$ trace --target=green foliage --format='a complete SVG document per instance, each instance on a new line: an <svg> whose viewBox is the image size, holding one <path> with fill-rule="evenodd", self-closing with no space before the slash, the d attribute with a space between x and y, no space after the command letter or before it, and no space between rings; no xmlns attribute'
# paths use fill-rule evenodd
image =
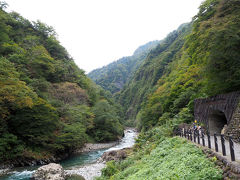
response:
<svg viewBox="0 0 240 180"><path fill-rule="evenodd" d="M69 59L69 56L66 50L61 46L59 42L54 35L51 35L51 36L47 38L45 46L46 46L46 48L53 58L58 59Z"/></svg>
<svg viewBox="0 0 240 180"><path fill-rule="evenodd" d="M104 168L102 171L103 176L107 176L108 177L112 176L120 171L116 168L115 161L110 161L106 163L107 167L108 168Z"/></svg>
<svg viewBox="0 0 240 180"><path fill-rule="evenodd" d="M35 46L29 50L29 56L31 56L31 58L29 61L29 65L31 68L30 76L34 78L39 78L43 77L47 80L51 80L50 77L50 75L54 72L54 68L53 63L54 59L49 55L46 49L42 46Z"/></svg>
<svg viewBox="0 0 240 180"><path fill-rule="evenodd" d="M8 4L4 1L0 1L0 8L3 10L7 8L8 6Z"/></svg>
<svg viewBox="0 0 240 180"><path fill-rule="evenodd" d="M111 98L106 96L102 89L95 85L74 62L65 49L59 42L56 37L56 33L53 28L39 21L32 23L15 12L8 13L4 11L7 4L0 1L0 106L0 162L13 160L18 157L34 159L41 159L67 152L72 152L74 149L82 147L87 140L97 137L100 141L114 140L122 134L122 127L116 114L121 114L121 108L116 110L117 106ZM110 113L105 116L101 114L93 114L94 105L98 102L106 98L106 103ZM98 123L94 124L94 119L101 119L102 117L110 131L106 131ZM96 136L95 132L100 134Z"/></svg>
<svg viewBox="0 0 240 180"><path fill-rule="evenodd" d="M77 105L84 104L88 104L89 102L89 98L87 93L86 90L83 89L78 86L78 84L74 83L67 82L63 82L61 83L55 83L50 86L52 87L49 87L48 91L51 95L52 97L61 101L65 103L63 104Z"/></svg>
<svg viewBox="0 0 240 180"><path fill-rule="evenodd" d="M188 43L189 48L187 49L190 56L193 57L191 63L199 64L201 63L206 65L203 68L205 75L208 93L211 95L214 95L218 93L222 93L239 90L239 72L237 67L239 67L239 60L240 55L238 50L239 44L239 26L240 28L239 19L239 2L235 0L226 1L214 0L204 2L200 8L200 12L197 16L197 20L194 24L195 26L192 34L189 36ZM211 12L211 16L207 15Z"/></svg>
<svg viewBox="0 0 240 180"><path fill-rule="evenodd" d="M187 25L182 25L178 30L171 33L154 49L148 55L127 85L123 89L118 95L118 99L121 104L125 106L126 118L134 120L137 116L137 124L139 129L147 130L157 125L162 125L177 118L182 122L191 122L193 118L194 99L239 90L240 86L239 76L240 58L239 50L240 42L239 34L240 24L239 2L236 0L224 1L226 0L206 0L200 7L199 13L195 16L192 23Z"/></svg>
<svg viewBox="0 0 240 180"><path fill-rule="evenodd" d="M126 118L134 120L136 116L143 106L147 103L148 99L148 95L153 93L156 89L156 86L159 79L169 73L169 64L179 58L179 52L183 46L185 40L185 36L190 32L191 28L191 24L184 24L178 28L178 30L174 31L167 36L158 46L149 53L147 57L143 62L132 78L129 82L127 86L124 87L120 94L118 99L122 105L124 105L126 113ZM149 105L147 105L146 111L142 111L142 118L145 122L142 123L143 127L145 125L149 128L157 123L157 120L164 110L164 104L161 103L162 99L158 97L151 98ZM150 120L151 123L145 123ZM152 116L152 120L148 119Z"/></svg>
<svg viewBox="0 0 240 180"><path fill-rule="evenodd" d="M77 105L79 106L70 107L68 112L69 114L70 119L72 119L69 121L76 123L81 123L87 130L91 130L94 126L93 122L95 114L91 111L90 107L89 107L85 105Z"/></svg>
<svg viewBox="0 0 240 180"><path fill-rule="evenodd" d="M0 161L12 159L22 155L35 158L40 151L55 153L60 153L80 147L89 139L93 138L101 142L115 140L122 136L123 111L125 115L125 124L137 124L138 128L144 131L160 125L160 127L148 132L148 140L140 139L136 145L140 147L142 142L148 143L155 139L162 141L161 136L171 135L172 131L179 123L190 122L193 118L193 111L194 99L237 90L240 88L240 60L240 7L239 0L206 0L200 7L199 12L193 19L192 23L182 25L160 42L156 41L143 46L136 50L133 56L123 58L101 69L92 72L88 75L105 89L110 90L106 92L91 81L69 56L65 48L60 45L53 28L41 22L30 22L14 12L8 13L4 11L6 4L0 3L0 138L1 142L0 153ZM140 169L145 167L146 162L138 167L127 170L124 175L137 179L142 173L146 177L147 171ZM157 145L152 144L140 155L150 155ZM115 164L111 164L112 170L108 172L108 176L116 173ZM115 103L110 93L114 93L115 97L121 105ZM186 177L195 177L194 171ZM187 168L182 172L189 174ZM174 174L170 174L174 178L179 178ZM23 148L27 149L27 153L23 152ZM38 158L44 157L43 152ZM171 168L163 165L162 168ZM158 135L153 135L156 130ZM129 165L135 164L128 161ZM172 159L168 159L171 165ZM149 162L149 166L155 162ZM200 172L199 177L203 176Z"/></svg>
<svg viewBox="0 0 240 180"><path fill-rule="evenodd" d="M155 103L157 104L149 105L148 103L148 106L150 107L146 108L146 110L142 112L141 123L142 123L141 126L146 129L150 129L153 125L154 127L158 121L158 119L162 114L162 105L159 103Z"/></svg>
<svg viewBox="0 0 240 180"><path fill-rule="evenodd" d="M15 114L10 117L8 130L11 133L15 134L20 139L24 141L25 141L28 146L45 146L54 139L53 134L53 133L57 128L58 120L57 116L56 111L51 105L46 103L44 100L40 99L34 104L34 106L30 108L25 108L15 111Z"/></svg>
<svg viewBox="0 0 240 180"><path fill-rule="evenodd" d="M124 57L108 65L98 69L94 70L88 74L88 76L104 89L109 91L114 94L115 93L119 92L126 84L131 78L134 73L140 65L150 51L159 44L159 41L153 41L141 46L135 51L133 55L128 57Z"/></svg>
<svg viewBox="0 0 240 180"><path fill-rule="evenodd" d="M3 2L0 2L1 3L0 6L0 33L1 31L0 36L0 52L2 52L2 47L3 43L8 41L9 39L9 37L7 33L9 29L9 28L6 24L6 20L7 18L5 12L3 10L6 6L7 5Z"/></svg>
<svg viewBox="0 0 240 180"><path fill-rule="evenodd" d="M90 131L94 134L94 138L98 141L100 142L105 141L111 141L119 139L122 136L123 132L123 128L121 124L119 122L119 118L110 105L106 100L102 100L98 102L97 102L93 108L93 112L95 116L94 121L93 120L95 127Z"/></svg>
<svg viewBox="0 0 240 180"><path fill-rule="evenodd" d="M37 96L24 82L19 80L19 74L14 67L12 63L10 63L7 59L3 58L0 58L0 117L4 119L8 119L10 114L17 109L20 109L26 107L32 107L33 103L33 100L35 100Z"/></svg>
<svg viewBox="0 0 240 180"><path fill-rule="evenodd" d="M199 10L198 14L194 17L195 20L200 22L201 21L205 21L211 18L211 16L212 18L215 12L216 12L216 8L215 8L217 3L219 3L219 0L207 0L203 2L200 7Z"/></svg>
<svg viewBox="0 0 240 180"><path fill-rule="evenodd" d="M35 22L33 22L33 26L36 31L37 29L37 31L40 36L47 37L55 36L56 34L55 29L54 31L53 27L47 25L39 21Z"/></svg>
<svg viewBox="0 0 240 180"><path fill-rule="evenodd" d="M57 136L57 138L56 142L57 146L56 146L58 150L70 151L77 148L82 147L86 141L86 132L85 134L86 128L80 123L73 123L71 124L65 124L63 125L63 129L60 135Z"/></svg>
<svg viewBox="0 0 240 180"><path fill-rule="evenodd" d="M124 179L128 180L155 179L213 179L222 179L222 171L215 167L214 163L207 159L200 149L191 144L184 140L178 137L173 138L167 138L157 142L144 144L141 147L138 152L119 163L115 163L110 162L104 170L103 168L103 175L100 179L109 179L113 180ZM149 139L145 136L145 140Z"/></svg>
<svg viewBox="0 0 240 180"><path fill-rule="evenodd" d="M4 161L15 158L21 157L22 153L23 152L25 147L24 146L22 143L22 141L18 140L17 136L8 133L4 133L3 136L0 136L0 161Z"/></svg>

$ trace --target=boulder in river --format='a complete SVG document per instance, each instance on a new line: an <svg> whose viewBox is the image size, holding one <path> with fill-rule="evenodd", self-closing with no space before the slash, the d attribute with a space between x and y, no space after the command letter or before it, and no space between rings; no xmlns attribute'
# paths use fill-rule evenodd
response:
<svg viewBox="0 0 240 180"><path fill-rule="evenodd" d="M120 150L115 150L107 152L104 153L101 158L102 158L103 161L112 161L110 160L119 161L125 159L127 156L127 152L125 151L129 148L125 148Z"/></svg>
<svg viewBox="0 0 240 180"><path fill-rule="evenodd" d="M60 165L55 163L51 163L47 165L45 165L37 169L33 175L32 179L35 180L65 180L65 177L63 167Z"/></svg>

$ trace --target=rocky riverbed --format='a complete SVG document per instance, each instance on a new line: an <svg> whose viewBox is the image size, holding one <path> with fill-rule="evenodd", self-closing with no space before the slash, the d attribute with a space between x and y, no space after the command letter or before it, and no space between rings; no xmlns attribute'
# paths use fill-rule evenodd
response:
<svg viewBox="0 0 240 180"><path fill-rule="evenodd" d="M75 167L69 170L65 170L65 175L68 176L75 175L79 175L85 178L85 180L91 180L95 178L93 177L101 176L101 170L106 166L106 162L109 161L113 160L117 161L125 159L127 157L127 153L126 151L130 149L128 148L123 148L125 149L109 151L105 152L104 153L98 160L98 161L92 164L85 165L80 167Z"/></svg>
<svg viewBox="0 0 240 180"><path fill-rule="evenodd" d="M77 153L84 153L98 150L103 149L107 149L115 146L119 144L119 141L115 141L117 142L103 143L94 143L96 144L90 143L86 143L83 148L80 149L75 151L74 153L76 154Z"/></svg>
<svg viewBox="0 0 240 180"><path fill-rule="evenodd" d="M66 159L66 160L60 162L60 163L63 167L66 175L79 175L83 176L86 180L91 180L96 176L100 176L101 174L101 169L105 167L105 162L104 160L100 158L105 152L109 152L110 156L114 156L114 154L119 154L116 156L120 156L124 154L120 153L111 153L111 151L114 151L122 149L131 147L133 146L135 142L135 138L137 137L137 132L133 129L128 129L126 130L125 131L125 136L118 142L109 143L93 144L86 144L85 147L75 152L75 155ZM0 176L0 180L30 180L30 179L37 168L38 167L25 167L27 168L22 168L19 170L17 169L11 170L4 176ZM107 159L111 159L113 157L105 156L110 158Z"/></svg>
<svg viewBox="0 0 240 180"><path fill-rule="evenodd" d="M89 150L96 148L95 150L99 149L100 148L105 148L107 144L107 146L112 147L103 152L103 154L96 162L89 164L77 167L73 167L70 169L65 170L66 175L70 175L74 174L83 176L86 180L92 180L97 176L101 176L101 169L103 169L106 165L106 161L113 160L121 160L125 158L126 158L126 152L125 152L127 149L132 147L135 143L135 138L137 137L138 133L133 129L126 129L124 133L126 135L116 144L115 145L110 143L104 144L96 144L94 145L90 144L85 147L82 151Z"/></svg>
<svg viewBox="0 0 240 180"><path fill-rule="evenodd" d="M47 164L51 162L58 162L62 159L66 159L65 158L70 155L66 155L65 157L59 157L58 159L56 158L49 159L36 161L37 160L32 160L26 161L19 163L15 163L11 164L3 165L0 166L0 176L6 174L14 168L14 166L30 166L43 165ZM119 144L119 141L114 141L116 142L104 143L95 143L97 144L90 143L86 143L83 148L77 150L72 154L77 154L86 153L94 151L103 149L107 149L115 146Z"/></svg>
<svg viewBox="0 0 240 180"><path fill-rule="evenodd" d="M76 167L70 170L65 170L65 174L68 176L73 175L80 175L86 179L84 180L91 180L95 177L97 176L101 176L101 169L103 169L106 165L106 164L102 162L98 162L98 163L91 164L80 167Z"/></svg>

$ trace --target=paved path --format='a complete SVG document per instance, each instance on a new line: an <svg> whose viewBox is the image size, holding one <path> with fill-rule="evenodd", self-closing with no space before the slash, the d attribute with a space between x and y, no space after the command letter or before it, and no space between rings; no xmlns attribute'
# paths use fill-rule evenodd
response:
<svg viewBox="0 0 240 180"><path fill-rule="evenodd" d="M240 144L235 142L234 143L234 149L235 157L236 161L240 163ZM230 149L229 145L229 141L226 139L225 138L225 143L226 155L227 159L231 160ZM222 148L221 137L219 136L217 136L218 149L219 150L217 151L222 153ZM216 152L215 145L214 136L210 136L211 149L215 150ZM204 138L205 142L205 146L208 147L208 140L206 135ZM200 140L200 144L203 145L203 141L201 137ZM198 143L198 138L196 138L196 143ZM194 141L193 139L192 141Z"/></svg>

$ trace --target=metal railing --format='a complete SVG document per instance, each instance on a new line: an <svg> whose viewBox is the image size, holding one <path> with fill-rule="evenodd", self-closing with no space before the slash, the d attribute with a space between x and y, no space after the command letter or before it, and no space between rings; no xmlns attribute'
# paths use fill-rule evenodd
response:
<svg viewBox="0 0 240 180"><path fill-rule="evenodd" d="M212 135L211 137L209 133L204 133L203 131L188 129L179 129L178 134L179 136L187 138L189 140L202 145L202 146L206 146L205 137L207 137L207 147L211 149L214 147L216 152L219 152L219 147L220 147L218 143L219 143L218 138L220 138L221 148L222 155L225 156L227 155L226 150L226 145L228 146L230 154L229 152L229 154L231 157L231 161L235 161L236 160L235 156L234 143L233 138L230 136L225 136L221 134L218 134L214 133L213 137ZM212 140L214 144L214 146L212 146L212 145ZM226 139L228 142L228 144L226 144Z"/></svg>

